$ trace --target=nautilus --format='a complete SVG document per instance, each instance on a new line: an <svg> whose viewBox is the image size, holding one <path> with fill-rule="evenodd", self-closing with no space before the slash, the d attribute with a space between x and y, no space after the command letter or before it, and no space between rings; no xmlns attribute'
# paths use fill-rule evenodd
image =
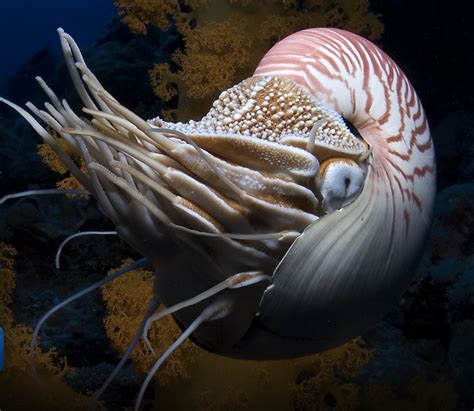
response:
<svg viewBox="0 0 474 411"><path fill-rule="evenodd" d="M355 34L339 29L319 28L300 31L276 43L261 60L253 76L222 92L202 120L183 123L166 122L158 117L145 121L125 107L106 91L88 68L73 37L58 29L68 71L84 106L82 114L75 113L65 100L60 100L41 78L37 79L50 100L42 110L27 102L28 111L6 100L1 100L20 112L94 198L105 215L112 221L119 236L144 256L156 273L153 300L131 346L146 332L151 322L171 313L184 333L154 365L141 389L135 406L137 410L146 388L157 369L180 343L189 337L204 349L226 356L251 359L278 359L309 355L338 345L370 328L398 298L410 280L430 224L435 192L435 169L434 150L425 113L413 87L397 65L374 44ZM88 169L83 171L52 135L51 130L62 137L75 156L83 159ZM95 398L110 384L110 377ZM166 308L156 311L160 303Z"/></svg>

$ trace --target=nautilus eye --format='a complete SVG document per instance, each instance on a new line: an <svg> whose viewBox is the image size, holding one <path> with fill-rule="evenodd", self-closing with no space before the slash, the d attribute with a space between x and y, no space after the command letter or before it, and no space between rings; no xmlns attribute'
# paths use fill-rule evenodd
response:
<svg viewBox="0 0 474 411"><path fill-rule="evenodd" d="M333 158L327 160L321 164L320 171L317 180L317 185L320 191L323 200L323 208L325 212L331 212L341 208L352 202L362 189L364 178L364 173L362 169L354 160L343 158Z"/></svg>

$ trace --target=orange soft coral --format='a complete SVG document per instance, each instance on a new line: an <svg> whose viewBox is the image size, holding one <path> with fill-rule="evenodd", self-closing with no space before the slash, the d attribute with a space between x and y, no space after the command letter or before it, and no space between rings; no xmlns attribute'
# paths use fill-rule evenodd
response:
<svg viewBox="0 0 474 411"><path fill-rule="evenodd" d="M84 188L82 184L73 176L68 171L68 170L53 150L49 144L37 144L38 152L42 158L43 162L49 169L62 175L68 175L57 182L55 186L59 189L70 189L83 190ZM82 158L76 158L73 151L66 141L51 129L48 131L52 133L56 141L63 149L66 153L74 159L79 166L82 172L87 176L87 168ZM66 194L70 198L75 197L77 194ZM89 196L82 196L86 198Z"/></svg>
<svg viewBox="0 0 474 411"><path fill-rule="evenodd" d="M42 158L43 163L51 170L60 174L64 174L67 173L67 169L63 163L59 159L49 144L38 144L37 149L38 147L38 152Z"/></svg>
<svg viewBox="0 0 474 411"><path fill-rule="evenodd" d="M107 313L104 322L107 334L116 350L122 355L126 350L146 312L147 306L152 297L153 283L153 273L143 269L138 269L128 273L103 287L102 293L107 309ZM152 324L149 334L150 340L155 350L155 354L150 353L143 341L138 344L131 356L132 361L138 370L147 373L158 358L179 335L180 331L170 316ZM179 348L160 370L157 375L157 380L160 385L168 385L188 376L189 372L189 366L201 351L189 340L182 344ZM130 264L132 260L126 260L120 268ZM110 275L116 270L111 270Z"/></svg>
<svg viewBox="0 0 474 411"><path fill-rule="evenodd" d="M5 336L5 367L0 374L0 388L1 408L7 410L12 409L32 409L40 411L45 410L51 411L68 409L73 410L80 410L85 408L88 397L75 392L61 380L64 375L73 371L67 364L65 358L60 358L54 348L44 352L37 345L35 349L35 361L43 383L41 385L34 381L31 375L29 360L29 353L32 331L29 327L20 324L14 325L13 313L9 306L12 300L12 295L15 285L15 275L13 268L16 251L9 245L2 242L0 246L0 320Z"/></svg>
<svg viewBox="0 0 474 411"><path fill-rule="evenodd" d="M365 348L361 339L357 339L327 352L306 358L283 361L261 361L257 362L231 359L204 352L189 341L185 342L167 361L157 375L156 406L178 410L194 409L219 410L231 410L272 408L291 411L296 403L303 409L321 404L328 395L332 395L341 407L357 400L359 388L350 381L371 358L371 352ZM152 286L153 274L145 270L136 270L103 287L103 296L108 311L104 323L109 337L114 347L123 355L145 312L147 304L152 295ZM144 372L149 370L160 354L176 339L180 332L171 318L165 318L154 324L150 331L149 337L157 352L158 356L152 355L141 341L132 356L132 360L136 368ZM296 383L302 374L312 376L301 383ZM132 261L128 260L123 265L127 265Z"/></svg>
<svg viewBox="0 0 474 411"><path fill-rule="evenodd" d="M275 42L293 32L306 28L323 26L340 27L357 32L373 40L380 38L383 31L383 26L375 14L369 12L369 0L350 1L344 0L307 0L303 1L279 0L189 0L184 3L188 8L180 7L178 0L169 0L162 2L154 2L143 0L124 1L116 0L120 12L125 15L123 20L133 32L145 34L147 24L162 29L168 28L170 21L174 21L184 40L184 48L175 52L172 60L177 66L177 70L173 72L167 64L156 65L150 72L150 80L155 94L167 102L177 94L178 98L177 117L182 120L202 116L218 93L252 74L255 67L262 56Z"/></svg>
<svg viewBox="0 0 474 411"><path fill-rule="evenodd" d="M168 29L170 22L169 18L177 19L181 13L181 8L178 0L174 0L116 0L115 3L119 10L119 13L123 15L122 22L129 26L132 31L137 34L147 34L147 25L152 25L161 29ZM202 7L207 5L207 0L184 0L183 5L194 8Z"/></svg>
<svg viewBox="0 0 474 411"><path fill-rule="evenodd" d="M351 380L371 358L371 351L366 348L360 339L356 339L335 349L309 357L289 360L271 361L254 361L230 359L205 352L190 366L191 383L181 380L172 386L159 388L157 396L162 403L170 404L174 410L196 409L201 410L241 410L274 409L290 411L297 409L316 410L329 408L324 406L327 399L331 398L335 409L351 409L357 402L360 388Z"/></svg>
<svg viewBox="0 0 474 411"><path fill-rule="evenodd" d="M312 369L313 375L299 383L294 386L295 396L295 402L297 410L323 410L328 408L328 401L336 409L347 410L354 409L357 403L359 391L359 387L351 381L362 367L367 364L371 357L371 352L365 348L362 339L356 338L350 342L336 348L315 356Z"/></svg>
<svg viewBox="0 0 474 411"><path fill-rule="evenodd" d="M56 183L56 187L59 189L84 190L84 187L74 176L70 175L64 178ZM86 175L88 174L87 168L84 162L81 160L80 167L81 171ZM74 198L78 194L67 194L66 196L70 198ZM89 195L80 195L80 197L85 198L89 198Z"/></svg>
<svg viewBox="0 0 474 411"><path fill-rule="evenodd" d="M296 403L303 409L318 409L325 397L330 396L342 407L357 400L359 389L351 380L371 358L371 351L365 348L363 341L359 338L332 350L309 357L283 361L250 361L230 359L205 352L188 340L165 362L156 377L156 390L157 405L172 404L172 408L177 410L194 408L210 410L231 409L260 409L266 407L291 410ZM145 313L148 303L152 296L154 274L144 269L137 269L103 287L102 293L107 309L105 327L112 344L121 355L125 352ZM157 355L150 354L145 344L141 341L132 354L132 362L139 371L147 372L158 358L181 333L171 317L167 317L154 323L150 329L149 336ZM132 260L126 260L122 266L129 265ZM309 376L300 382L301 376Z"/></svg>

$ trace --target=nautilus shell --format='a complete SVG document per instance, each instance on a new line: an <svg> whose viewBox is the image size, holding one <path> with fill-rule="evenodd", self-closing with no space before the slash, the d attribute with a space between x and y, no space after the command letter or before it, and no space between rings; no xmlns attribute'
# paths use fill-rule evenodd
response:
<svg viewBox="0 0 474 411"><path fill-rule="evenodd" d="M73 174L98 201L103 212L113 221L120 236L144 256L156 269L155 296L172 311L178 324L200 345L213 352L236 357L261 359L294 357L322 351L363 333L394 303L410 280L430 223L435 192L434 151L425 114L414 89L397 65L375 45L355 34L341 30L320 28L300 31L277 43L263 58L252 77L223 92L200 122L170 123L157 118L145 122L114 99L88 69L74 40L60 29L60 37L70 75L85 107L83 115L74 113L65 101L61 102L40 78L40 83L51 101L44 112L29 104L31 112L62 137L73 151L85 160L88 172L84 174L43 126L28 113L12 103L60 157Z"/></svg>

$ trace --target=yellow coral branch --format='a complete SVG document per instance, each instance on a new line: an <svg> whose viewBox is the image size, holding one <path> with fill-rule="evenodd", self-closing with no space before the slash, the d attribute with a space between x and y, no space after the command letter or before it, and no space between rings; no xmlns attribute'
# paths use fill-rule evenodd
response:
<svg viewBox="0 0 474 411"><path fill-rule="evenodd" d="M32 334L31 328L21 324L14 325L13 313L9 306L12 300L12 294L15 286L14 259L17 253L13 247L0 241L0 323L4 331L5 339L5 367L0 374L0 396L2 409L27 409L59 411L64 409L81 410L85 408L88 398L75 392L62 381L63 376L72 372L72 368L67 365L66 359L59 356L55 347L43 353L38 344L35 348L35 360L43 382L40 386L30 375L29 350Z"/></svg>
<svg viewBox="0 0 474 411"><path fill-rule="evenodd" d="M138 269L128 273L103 287L102 295L107 308L107 314L104 320L105 329L114 348L122 355L126 350L146 312L147 306L153 295L153 273L143 269ZM141 340L133 352L131 358L133 363L138 370L146 374L159 357L181 333L171 316L154 323L150 330L149 337L154 347L156 354L150 353L146 345ZM189 376L189 367L200 353L200 349L189 340L182 344L179 348L160 370L157 375L157 380L160 385L169 385ZM132 260L126 260L120 268L130 264ZM116 271L111 269L109 275Z"/></svg>
<svg viewBox="0 0 474 411"><path fill-rule="evenodd" d="M218 93L252 74L261 57L275 42L291 33L305 28L325 26L345 28L364 35L372 40L379 39L383 31L383 26L376 15L369 12L369 0L306 0L302 1L288 0L189 0L182 3L189 8L181 7L179 0L170 0L155 2L151 0L117 0L116 4L121 14L125 16L122 21L135 33L147 34L147 26L152 25L160 29L168 28L171 21L175 23L183 38L185 48L174 51L173 61L177 66L177 72L172 72L167 64L157 64L149 72L151 85L156 95L168 103L178 92L179 99L177 110L179 120L189 120L189 117L197 118L202 116Z"/></svg>

